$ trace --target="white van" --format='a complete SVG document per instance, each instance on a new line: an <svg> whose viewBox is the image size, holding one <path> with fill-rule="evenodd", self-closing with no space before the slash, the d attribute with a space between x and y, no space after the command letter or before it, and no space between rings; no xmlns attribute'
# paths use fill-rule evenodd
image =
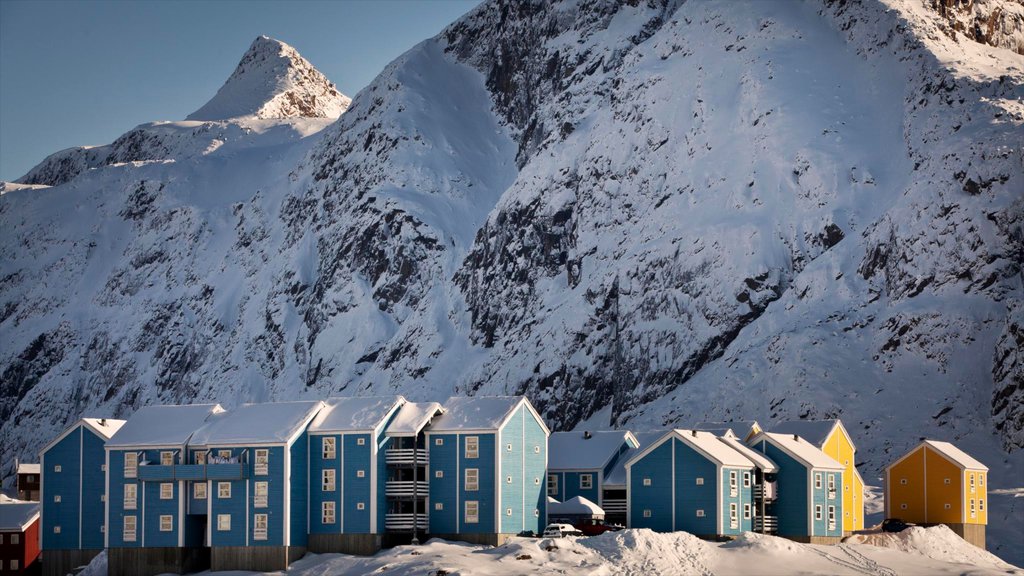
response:
<svg viewBox="0 0 1024 576"><path fill-rule="evenodd" d="M570 524L554 523L548 525L545 529L543 535L544 538L558 538L566 536L583 536L583 533Z"/></svg>

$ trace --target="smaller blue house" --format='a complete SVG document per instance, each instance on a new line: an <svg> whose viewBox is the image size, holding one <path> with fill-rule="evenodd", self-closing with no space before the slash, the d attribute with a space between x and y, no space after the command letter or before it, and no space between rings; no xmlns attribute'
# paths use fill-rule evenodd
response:
<svg viewBox="0 0 1024 576"><path fill-rule="evenodd" d="M704 538L734 537L753 527L753 484L756 466L748 457L718 439L717 435L704 431L675 429L668 432L626 462L628 491L628 525L632 528L648 528L659 532L686 531Z"/></svg>
<svg viewBox="0 0 1024 576"><path fill-rule="evenodd" d="M124 425L124 420L96 418L82 418L69 427L43 448L40 454L41 494L41 547L45 552L44 574L61 576L90 561L104 549L104 516L106 495L105 482L105 460L104 443Z"/></svg>
<svg viewBox="0 0 1024 576"><path fill-rule="evenodd" d="M779 468L776 475L778 487L776 497L772 505L777 521L777 534L796 541L820 544L834 544L839 542L843 535L843 499L840 491L843 484L844 465L828 456L816 446L797 435L761 432L747 443L754 449L768 456Z"/></svg>
<svg viewBox="0 0 1024 576"><path fill-rule="evenodd" d="M547 495L560 502L564 502L578 496L585 498L601 507L608 521L625 521L625 495L622 493L622 509L620 513L621 519L614 517L608 519L608 511L604 509L606 496L614 504L617 494L606 494L606 480L618 466L623 466L628 451L640 447L637 438L629 431L576 431L552 433L549 438L549 454L546 484Z"/></svg>
<svg viewBox="0 0 1024 576"><path fill-rule="evenodd" d="M540 416L524 396L512 397L451 397L443 404L445 412L433 421L425 433L429 463L429 524L431 536L498 546L520 532L541 533L546 523L546 499L544 482L548 458L547 445L550 432Z"/></svg>

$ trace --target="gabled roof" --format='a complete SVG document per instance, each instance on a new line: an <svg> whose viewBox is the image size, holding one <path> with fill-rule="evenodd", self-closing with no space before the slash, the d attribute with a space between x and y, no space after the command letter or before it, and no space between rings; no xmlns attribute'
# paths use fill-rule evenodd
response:
<svg viewBox="0 0 1024 576"><path fill-rule="evenodd" d="M658 446L670 439L678 439L700 453L706 458L722 466L753 468L756 464L741 453L733 449L719 440L715 434L705 431L674 429L666 433L658 440L636 454L626 463L626 467L630 467L634 463L645 456Z"/></svg>
<svg viewBox="0 0 1024 576"><path fill-rule="evenodd" d="M218 404L201 404L197 405L179 405L145 406L136 411L114 435L106 443L106 448L163 447L181 446L187 443L195 431L201 427L210 416L224 412L223 408Z"/></svg>
<svg viewBox="0 0 1024 576"><path fill-rule="evenodd" d="M547 435L551 433L542 419L525 396L490 396L470 397L454 396L445 401L443 405L445 412L431 424L429 432L497 431L504 425L520 405L524 405L534 415Z"/></svg>
<svg viewBox="0 0 1024 576"><path fill-rule="evenodd" d="M548 516L569 515L593 515L602 516L606 513L601 507L583 496L576 496L563 502L549 501L548 506Z"/></svg>
<svg viewBox="0 0 1024 576"><path fill-rule="evenodd" d="M39 463L18 463L16 474L39 474L41 467Z"/></svg>
<svg viewBox="0 0 1024 576"><path fill-rule="evenodd" d="M37 502L5 502L0 505L0 530L24 532L40 515L40 504Z"/></svg>
<svg viewBox="0 0 1024 576"><path fill-rule="evenodd" d="M637 448L631 448L620 456L615 465L605 478L603 483L605 487L625 487L627 478L626 469L626 463L641 451L666 434L667 430L655 430L653 431L644 431L632 433L634 437L637 441Z"/></svg>
<svg viewBox="0 0 1024 576"><path fill-rule="evenodd" d="M124 420L100 418L80 418L67 428L43 448L39 454L43 454L61 441L69 434L80 426L84 426L105 440L109 440L125 424Z"/></svg>
<svg viewBox="0 0 1024 576"><path fill-rule="evenodd" d="M188 444L198 446L211 446L273 444L288 444L303 430L309 422L323 407L323 401L295 401L286 402L245 404L231 411L213 417L192 435Z"/></svg>
<svg viewBox="0 0 1024 576"><path fill-rule="evenodd" d="M828 420L796 420L780 422L772 428L771 432L780 434L791 435L796 434L805 439L812 444L820 448L823 447L826 441L836 427L840 425L839 419L830 419Z"/></svg>
<svg viewBox="0 0 1024 576"><path fill-rule="evenodd" d="M436 417L443 413L443 409L439 403L435 402L419 403L407 402L400 407L398 412L388 425L385 434L390 437L414 437Z"/></svg>
<svg viewBox="0 0 1024 576"><path fill-rule="evenodd" d="M739 439L734 436L729 435L727 436L719 436L719 440L742 454L750 460L762 471L768 473L772 473L778 471L780 467L765 455L748 447Z"/></svg>
<svg viewBox="0 0 1024 576"><path fill-rule="evenodd" d="M327 405L314 419L308 428L311 433L371 432L377 429L393 411L398 409L407 402L403 396L394 396L360 397L332 397L323 402Z"/></svg>
<svg viewBox="0 0 1024 576"><path fill-rule="evenodd" d="M639 444L630 431L587 431L555 432L550 435L548 443L548 470L600 470L609 464L619 453L620 449L624 443L634 446Z"/></svg>
<svg viewBox="0 0 1024 576"><path fill-rule="evenodd" d="M909 456L921 448L926 446L942 455L960 468L965 470L988 471L989 469L983 464L958 448L952 444L947 442L931 440L924 440L914 448L906 453L906 454L885 468L888 469L903 461Z"/></svg>
<svg viewBox="0 0 1024 576"><path fill-rule="evenodd" d="M767 441L800 462L805 466L817 469L834 470L845 470L845 466L828 456L819 448L805 439L797 435L762 432L749 441L747 445L754 446L763 440Z"/></svg>
<svg viewBox="0 0 1024 576"><path fill-rule="evenodd" d="M731 433L742 440L752 433L760 432L761 428L759 424L756 420L737 420L739 421L721 422L704 422L696 425L692 428L699 431L706 431L714 433L719 436L723 436Z"/></svg>

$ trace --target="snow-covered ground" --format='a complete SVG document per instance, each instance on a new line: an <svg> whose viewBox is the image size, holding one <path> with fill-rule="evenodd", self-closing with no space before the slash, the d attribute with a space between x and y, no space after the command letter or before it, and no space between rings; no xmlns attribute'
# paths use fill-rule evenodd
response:
<svg viewBox="0 0 1024 576"><path fill-rule="evenodd" d="M684 532L661 534L646 530L630 530L587 538L541 539L519 538L497 548L434 539L420 546L402 546L380 552L371 558L337 554L310 554L292 565L289 574L310 576L379 574L383 576L416 575L480 576L519 574L549 575L584 574L592 576L716 575L745 574L771 575L812 574L835 575L959 575L1024 574L1024 570L1008 564L959 538L948 528L942 526L931 528L911 528L900 534L875 534L852 537L849 542L835 546L804 545L780 538L749 533L734 541L725 543L708 542ZM106 576L106 554L97 558L81 576ZM251 572L216 572L220 576L245 576Z"/></svg>

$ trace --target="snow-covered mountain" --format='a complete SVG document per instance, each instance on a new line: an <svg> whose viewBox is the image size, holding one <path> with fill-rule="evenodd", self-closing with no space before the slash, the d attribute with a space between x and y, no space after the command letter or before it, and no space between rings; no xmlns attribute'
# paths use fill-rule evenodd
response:
<svg viewBox="0 0 1024 576"><path fill-rule="evenodd" d="M53 188L9 191L0 200L0 459L31 455L51 433L82 413L120 417L147 403L213 400L224 402L398 391L415 400L458 394L527 393L555 428L609 423L641 428L707 420L842 417L856 439L868 484L891 458L925 435L953 441L991 466L995 485L1018 484L1024 467L1024 279L1024 63L1020 6L1008 1L949 3L915 0L732 2L569 0L561 3L489 1L393 62L332 122L322 96L329 84L286 45L258 38L224 88L191 121L142 125L109 146L58 152L20 180ZM1024 507L1009 507L1004 523L1022 520Z"/></svg>

